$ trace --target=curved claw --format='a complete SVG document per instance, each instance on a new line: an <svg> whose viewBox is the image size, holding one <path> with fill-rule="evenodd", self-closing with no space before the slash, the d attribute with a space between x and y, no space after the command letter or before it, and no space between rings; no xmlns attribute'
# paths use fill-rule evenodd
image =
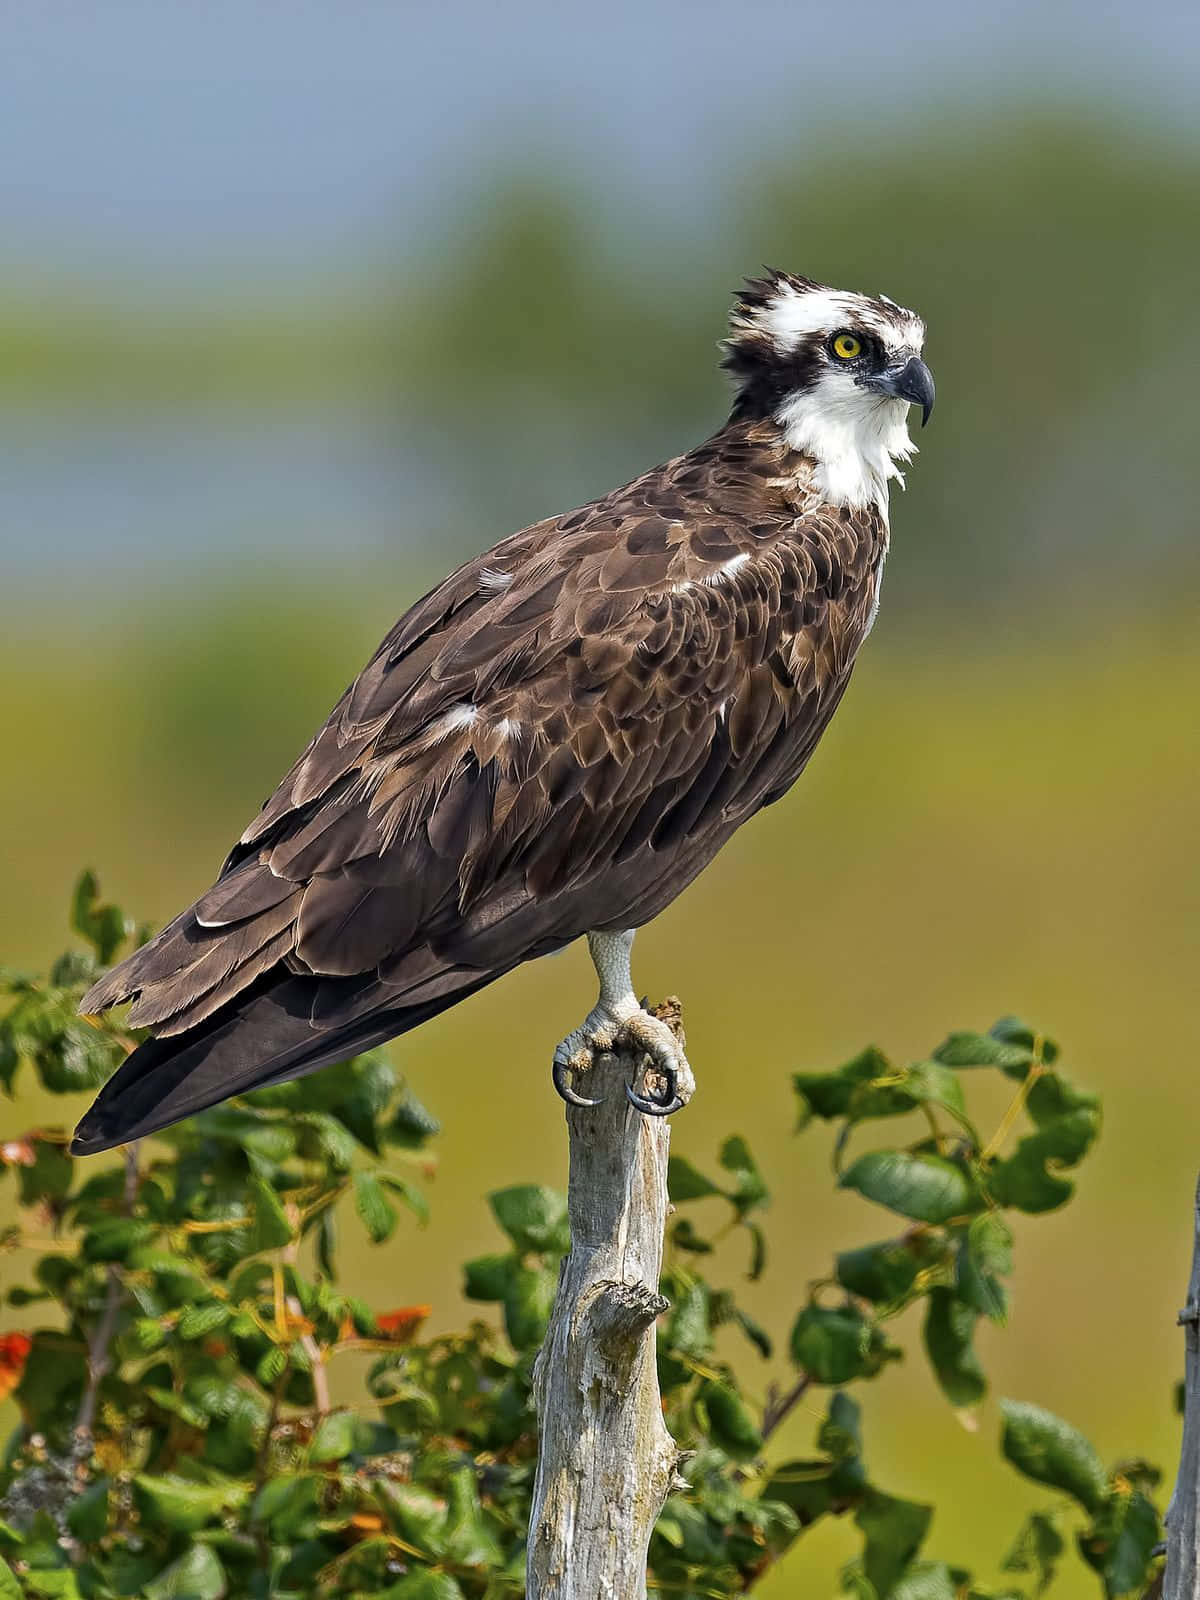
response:
<svg viewBox="0 0 1200 1600"><path fill-rule="evenodd" d="M589 1099L578 1094L570 1085L571 1070L567 1064L555 1058L552 1065L552 1078L554 1087L560 1098L569 1104L583 1108L592 1108L601 1104L603 1099Z"/></svg>
<svg viewBox="0 0 1200 1600"><path fill-rule="evenodd" d="M634 1089L630 1083L625 1085L626 1098L634 1108L646 1115L655 1116L668 1116L681 1109L685 1103L678 1093L678 1080L676 1070L671 1066L655 1063L653 1070L666 1081L661 1095L645 1095Z"/></svg>

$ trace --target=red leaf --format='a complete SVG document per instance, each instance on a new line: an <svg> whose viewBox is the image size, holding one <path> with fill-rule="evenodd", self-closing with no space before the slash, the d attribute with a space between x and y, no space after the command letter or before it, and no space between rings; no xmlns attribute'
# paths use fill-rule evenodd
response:
<svg viewBox="0 0 1200 1600"><path fill-rule="evenodd" d="M380 1333L390 1340L400 1343L407 1342L413 1338L422 1324L431 1314L432 1307L428 1305L416 1305L377 1314L376 1321Z"/></svg>
<svg viewBox="0 0 1200 1600"><path fill-rule="evenodd" d="M32 1344L31 1338L23 1333L15 1332L0 1335L0 1400L10 1395L20 1382Z"/></svg>

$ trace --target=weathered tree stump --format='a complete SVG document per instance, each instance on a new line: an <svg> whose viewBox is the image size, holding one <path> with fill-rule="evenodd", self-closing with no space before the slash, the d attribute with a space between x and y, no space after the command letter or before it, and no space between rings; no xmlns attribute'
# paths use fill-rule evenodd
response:
<svg viewBox="0 0 1200 1600"><path fill-rule="evenodd" d="M540 1427L540 1452L531 1513L527 1567L527 1600L644 1600L647 1552L652 1530L675 1478L680 1456L663 1420L656 1364L655 1321L668 1305L658 1292L668 1206L667 1169L670 1131L667 1118L646 1117L628 1105L623 1089L640 1065L618 1042L618 1053L601 1057L589 1072L582 1092L605 1101L594 1108L567 1107L571 1249L562 1267L548 1334L535 1366L534 1387Z"/></svg>

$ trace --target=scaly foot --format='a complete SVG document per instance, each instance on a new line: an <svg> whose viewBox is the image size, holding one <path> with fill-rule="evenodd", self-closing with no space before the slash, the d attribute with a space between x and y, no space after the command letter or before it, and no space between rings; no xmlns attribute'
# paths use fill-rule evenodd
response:
<svg viewBox="0 0 1200 1600"><path fill-rule="evenodd" d="M601 1103L579 1094L573 1083L593 1066L598 1056L628 1047L643 1054L635 1079L641 1086L626 1085L626 1095L632 1105L644 1114L660 1116L674 1113L689 1101L695 1089L695 1080L680 1039L667 1022L645 1010L631 995L627 1002L595 1007L581 1027L568 1034L555 1051L552 1072L555 1089L566 1102L585 1108Z"/></svg>

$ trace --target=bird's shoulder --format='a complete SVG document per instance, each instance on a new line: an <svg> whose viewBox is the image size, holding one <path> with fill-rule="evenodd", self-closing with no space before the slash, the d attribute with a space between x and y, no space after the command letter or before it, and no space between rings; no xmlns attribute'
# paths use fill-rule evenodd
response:
<svg viewBox="0 0 1200 1600"><path fill-rule="evenodd" d="M767 664L793 693L825 674L836 674L852 658L864 579L877 560L880 535L868 512L851 518L820 505L777 439L751 427L730 427L694 449L573 511L535 523L466 562L403 614L245 834L243 848L268 835L279 821L352 781L376 794L416 767L427 773L470 756L484 766L500 753L520 768L519 750L574 749L587 765L601 748L618 749L666 738L676 726L694 738L700 719L714 720L747 676Z"/></svg>

